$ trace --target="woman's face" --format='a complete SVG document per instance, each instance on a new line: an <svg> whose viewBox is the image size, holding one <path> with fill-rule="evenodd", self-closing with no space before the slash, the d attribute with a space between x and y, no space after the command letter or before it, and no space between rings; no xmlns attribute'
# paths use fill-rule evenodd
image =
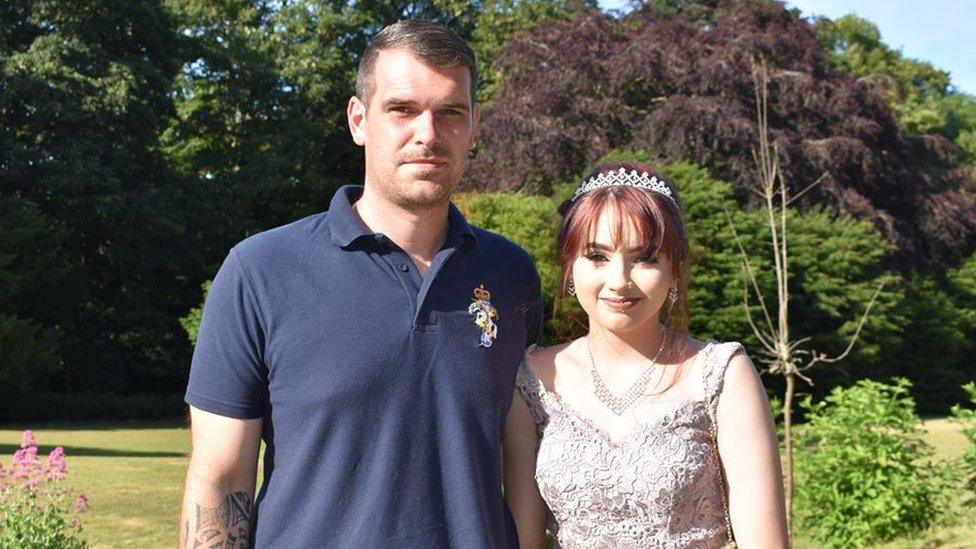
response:
<svg viewBox="0 0 976 549"><path fill-rule="evenodd" d="M589 317L591 330L601 328L616 332L625 332L656 327L671 286L670 266L666 257L650 257L645 252L645 241L633 223L625 222L615 244L613 237L617 214L613 208L605 208L601 213L582 252L572 264L572 274L577 298Z"/></svg>

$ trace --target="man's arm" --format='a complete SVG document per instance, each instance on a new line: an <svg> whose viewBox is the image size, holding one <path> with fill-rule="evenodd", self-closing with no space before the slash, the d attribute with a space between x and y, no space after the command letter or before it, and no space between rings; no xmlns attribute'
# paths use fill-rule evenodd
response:
<svg viewBox="0 0 976 549"><path fill-rule="evenodd" d="M179 548L251 548L250 532L256 477L256 468L262 429L262 419L236 419L213 414L191 406L192 451L186 479L180 526Z"/></svg>

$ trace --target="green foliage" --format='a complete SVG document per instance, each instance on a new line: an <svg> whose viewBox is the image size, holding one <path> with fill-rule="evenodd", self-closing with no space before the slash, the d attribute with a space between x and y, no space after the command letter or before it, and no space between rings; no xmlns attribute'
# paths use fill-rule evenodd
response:
<svg viewBox="0 0 976 549"><path fill-rule="evenodd" d="M906 377L913 382L913 393L917 396L920 412L945 414L952 403L958 402L965 397L959 386L976 377L976 367L971 358L976 348L976 289L974 283L976 272L976 256L972 256L958 267L942 273L910 273L901 287L905 298L895 308L894 315L905 320L905 327L899 340L886 344L879 354L878 366L873 373L877 375L898 375Z"/></svg>
<svg viewBox="0 0 976 549"><path fill-rule="evenodd" d="M900 51L894 50L882 42L877 25L851 14L835 20L819 19L816 25L821 44L827 52L834 69L879 84L885 91L886 98L902 130L914 134L941 133L952 139L956 139L961 130L976 130L976 98L952 91L948 72L936 68L929 63L904 57Z"/></svg>
<svg viewBox="0 0 976 549"><path fill-rule="evenodd" d="M56 330L45 328L33 320L0 314L0 394L22 394L28 392L35 381L56 369L60 361L57 351L59 340Z"/></svg>
<svg viewBox="0 0 976 549"><path fill-rule="evenodd" d="M972 506L976 506L976 410L956 404L951 411L951 420L960 424L962 429L962 433L966 438L969 444L959 459L959 465L965 478L965 486L968 491L968 503ZM970 382L963 386L963 390L967 393L971 405L976 405L976 382Z"/></svg>
<svg viewBox="0 0 976 549"><path fill-rule="evenodd" d="M212 280L207 280L201 286L202 294L202 298L200 306L192 308L187 315L179 319L181 325L186 332L191 344L195 345L199 331L200 325L202 318L203 308L208 294L212 285Z"/></svg>
<svg viewBox="0 0 976 549"><path fill-rule="evenodd" d="M16 208L19 217L32 220L13 233L3 226L0 249L16 246L18 260L47 265L36 291L19 267L12 271L19 280L0 312L30 321L46 330L58 327L63 370L31 381L37 390L71 390L96 385L103 388L172 387L182 383L180 369L172 366L187 359L189 347L182 339L176 317L186 309L202 275L201 247L195 238L202 237L199 191L173 175L160 153L158 136L170 115L170 83L181 62L181 41L158 2L140 2L114 6L92 0L61 2L20 0L14 9L0 9L0 27L10 31L0 43L0 150L4 151L0 165L3 199L28 202ZM52 290L50 276L59 281Z"/></svg>
<svg viewBox="0 0 976 549"><path fill-rule="evenodd" d="M53 297L64 276L66 267L60 255L63 233L56 227L49 227L49 221L34 203L14 195L0 195L0 394L28 392L34 384L40 384L59 367L61 360L58 351L62 337L56 326L58 315L68 312Z"/></svg>
<svg viewBox="0 0 976 549"><path fill-rule="evenodd" d="M835 388L823 401L815 403L808 397L800 404L807 414L807 423L798 430L796 461L799 478L797 495L802 523L817 541L831 547L863 547L901 535L924 529L934 522L947 500L947 468L932 459L932 448L920 439L920 422L914 410L914 400L909 396L910 382L898 378L892 386L865 379L848 388Z"/></svg>
<svg viewBox="0 0 976 549"><path fill-rule="evenodd" d="M40 549L72 549L88 547L80 537L81 526L77 519L67 517L66 502L67 491L62 485L68 473L63 448L56 448L48 457L45 465L38 458L38 446L30 430L24 432L20 448L14 454L11 467L5 470L0 464L0 547ZM87 509L87 500L81 495L75 504L80 511Z"/></svg>
<svg viewBox="0 0 976 549"><path fill-rule="evenodd" d="M495 67L495 62L506 41L520 31L528 29L542 22L569 18L571 11L569 2L562 0L483 0L480 4L470 42L479 64L481 81L476 100L483 104L490 104L495 96L501 77L499 69Z"/></svg>

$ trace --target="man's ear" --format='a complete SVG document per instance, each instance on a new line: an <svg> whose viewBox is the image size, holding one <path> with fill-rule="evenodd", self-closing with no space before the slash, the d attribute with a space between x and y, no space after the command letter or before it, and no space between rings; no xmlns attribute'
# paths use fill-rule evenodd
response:
<svg viewBox="0 0 976 549"><path fill-rule="evenodd" d="M347 118L351 135L355 143L360 146L364 146L366 142L365 120L366 114L366 106L357 96L352 96L349 101L347 107Z"/></svg>

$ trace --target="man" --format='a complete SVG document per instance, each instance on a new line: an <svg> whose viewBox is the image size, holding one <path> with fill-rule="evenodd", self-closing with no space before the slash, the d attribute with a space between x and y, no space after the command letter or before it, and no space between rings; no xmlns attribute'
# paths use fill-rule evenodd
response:
<svg viewBox="0 0 976 549"><path fill-rule="evenodd" d="M181 546L336 547L517 547L516 533L501 494L501 434L523 348L539 338L541 308L538 277L528 254L507 240L469 225L449 200L464 171L475 140L480 111L474 103L477 72L473 53L463 40L442 25L406 20L382 30L364 54L347 112L353 140L365 149L365 186L340 188L327 212L248 238L232 249L209 291L185 397L191 408L193 451L188 470L181 523ZM263 485L254 498L256 462L261 438L266 442Z"/></svg>

